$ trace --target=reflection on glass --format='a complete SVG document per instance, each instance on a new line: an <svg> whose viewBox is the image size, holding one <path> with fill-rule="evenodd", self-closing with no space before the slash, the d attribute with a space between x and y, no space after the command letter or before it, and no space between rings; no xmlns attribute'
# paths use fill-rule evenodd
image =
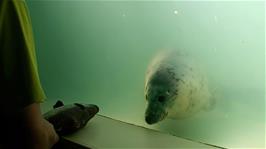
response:
<svg viewBox="0 0 266 149"><path fill-rule="evenodd" d="M265 52L264 46L265 18L264 13L265 7L264 2L184 2L180 1L174 2L134 2L129 1L125 2L103 1L99 2L91 1L28 1L34 28L41 79L48 98L61 98L69 102L77 101L97 104L101 109L100 114L120 120L170 133L177 136L226 147L250 147L265 148ZM157 53L162 50L176 50L187 56L201 66L201 70L206 78L204 85L208 86L210 97L216 100L214 107L208 110L201 110L186 118L174 119L167 118L152 125L148 125L145 121L145 113L147 106L144 93L145 77L148 66ZM189 81L192 81L187 76L186 70L182 70ZM160 97L159 101L163 102L165 97ZM201 83L196 81L196 85ZM164 96L168 93L164 91Z"/></svg>

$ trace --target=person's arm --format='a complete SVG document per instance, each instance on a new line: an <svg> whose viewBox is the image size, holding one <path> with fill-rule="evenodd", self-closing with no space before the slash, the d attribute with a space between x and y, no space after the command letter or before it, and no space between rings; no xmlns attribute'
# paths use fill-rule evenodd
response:
<svg viewBox="0 0 266 149"><path fill-rule="evenodd" d="M46 120L42 117L40 109L40 105L38 103L34 103L24 108L26 109L23 110L23 117L25 124L26 128L25 129L29 131L25 133L28 133L29 135L28 142L29 146L33 149L50 149L59 139L58 135L56 133L52 124L51 124Z"/></svg>

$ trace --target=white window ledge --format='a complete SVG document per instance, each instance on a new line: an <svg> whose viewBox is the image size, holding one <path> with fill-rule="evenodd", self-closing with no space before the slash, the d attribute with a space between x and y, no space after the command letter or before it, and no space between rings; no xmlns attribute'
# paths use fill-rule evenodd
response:
<svg viewBox="0 0 266 149"><path fill-rule="evenodd" d="M102 149L113 148L117 149L134 148L141 148L145 149L152 148L185 148L205 149L210 148L220 148L202 143L195 142L163 133L157 131L134 125L126 123L106 117L101 115L97 115L93 118L92 118L84 128L73 134L62 137L66 140L89 148L96 149Z"/></svg>

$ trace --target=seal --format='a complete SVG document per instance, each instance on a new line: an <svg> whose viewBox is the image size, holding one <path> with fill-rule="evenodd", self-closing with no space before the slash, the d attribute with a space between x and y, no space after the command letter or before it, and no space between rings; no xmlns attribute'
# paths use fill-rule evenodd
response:
<svg viewBox="0 0 266 149"><path fill-rule="evenodd" d="M74 132L84 127L90 119L94 117L98 112L100 108L96 105L92 104L85 104L77 103L66 105L64 105L62 101L58 100L54 106L52 107L55 108L47 112L43 115L45 119L52 123L56 131L59 135L66 135Z"/></svg>
<svg viewBox="0 0 266 149"><path fill-rule="evenodd" d="M145 113L145 121L149 124L154 124L167 118L176 119L180 119L188 117L195 114L203 109L210 109L214 102L212 101L211 94L208 87L208 83L206 77L202 72L199 66L197 66L194 60L185 55L180 54L177 52L162 52L157 55L149 66L146 73L144 92L145 98L147 102L147 107Z"/></svg>

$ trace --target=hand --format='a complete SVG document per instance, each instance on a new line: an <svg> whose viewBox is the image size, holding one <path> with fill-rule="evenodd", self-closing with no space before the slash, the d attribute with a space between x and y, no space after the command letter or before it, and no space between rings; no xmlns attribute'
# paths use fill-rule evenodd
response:
<svg viewBox="0 0 266 149"><path fill-rule="evenodd" d="M40 111L40 107L39 104L33 104L25 108L25 115L26 129L28 129L29 133L28 143L31 149L50 149L55 143L59 141L59 138L57 134L54 129L53 125L43 118Z"/></svg>
<svg viewBox="0 0 266 149"><path fill-rule="evenodd" d="M33 133L36 134L34 141L36 147L33 148L39 149L41 148L45 149L49 148L49 149L53 147L53 145L59 141L59 138L52 124L45 119L43 117L41 127L36 131Z"/></svg>

